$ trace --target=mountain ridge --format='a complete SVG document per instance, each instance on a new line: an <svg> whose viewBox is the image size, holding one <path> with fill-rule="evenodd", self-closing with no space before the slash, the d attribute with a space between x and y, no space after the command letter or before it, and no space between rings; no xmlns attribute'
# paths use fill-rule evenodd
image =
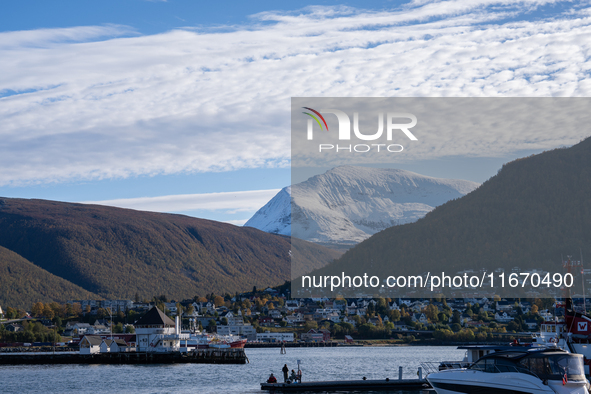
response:
<svg viewBox="0 0 591 394"><path fill-rule="evenodd" d="M422 175L405 170L348 166L340 166L302 182L283 189L254 215L245 225L274 233L293 235L298 238L325 245L346 245L351 246L388 227L418 220L435 207L451 199L458 198L470 192L480 185L475 182L461 180L437 178Z"/></svg>
<svg viewBox="0 0 591 394"><path fill-rule="evenodd" d="M288 237L270 234L254 229L180 215L138 211L104 206L69 203L45 200L0 198L0 246L12 251L44 270L101 297L112 298L132 298L136 292L142 297L150 298L156 294L164 294L174 298L184 298L200 294L246 291L258 286L279 285L290 279L290 241ZM309 262L310 269L317 268L338 257L339 253L306 243L314 252L308 255L315 260Z"/></svg>

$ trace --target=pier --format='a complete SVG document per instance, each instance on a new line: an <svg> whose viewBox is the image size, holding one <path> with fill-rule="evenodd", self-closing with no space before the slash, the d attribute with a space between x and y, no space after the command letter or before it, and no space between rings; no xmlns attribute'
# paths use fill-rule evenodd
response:
<svg viewBox="0 0 591 394"><path fill-rule="evenodd" d="M388 378L383 380L359 380L337 381L324 381L297 383L261 383L261 390L280 392L320 391L390 391L402 390L413 391L429 390L431 387L428 382L424 379L392 380Z"/></svg>
<svg viewBox="0 0 591 394"><path fill-rule="evenodd" d="M107 353L83 354L76 352L26 352L0 353L0 365L48 364L163 364L186 363L221 364L246 364L248 360L243 348L231 348L221 349L211 348L192 350L186 353L176 352L163 353L153 352L129 352Z"/></svg>
<svg viewBox="0 0 591 394"><path fill-rule="evenodd" d="M283 346L287 348L312 347L331 347L344 346L335 341L329 342L270 342L266 343L262 342L255 343L249 342L246 343L245 348L279 348ZM353 345L345 345L348 346L355 346Z"/></svg>

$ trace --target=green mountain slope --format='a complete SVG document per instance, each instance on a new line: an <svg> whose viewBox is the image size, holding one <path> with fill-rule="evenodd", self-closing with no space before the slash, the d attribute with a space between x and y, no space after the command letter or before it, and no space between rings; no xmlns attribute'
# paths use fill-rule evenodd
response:
<svg viewBox="0 0 591 394"><path fill-rule="evenodd" d="M470 194L440 206L415 223L392 227L375 235L348 251L337 261L314 273L316 275L345 271L349 274L362 274L369 266L389 275L415 274L435 270L452 272L469 268L541 268L554 272L562 272L560 256L572 255L578 259L582 248L583 256L591 256L591 137L570 148L553 150L508 163L494 176Z"/></svg>
<svg viewBox="0 0 591 394"><path fill-rule="evenodd" d="M0 305L18 308L29 309L33 303L41 301L45 303L53 301L63 302L72 299L99 299L97 295L89 292L80 287L73 284L42 269L15 253L0 246Z"/></svg>
<svg viewBox="0 0 591 394"><path fill-rule="evenodd" d="M0 199L0 245L17 253L39 267L89 291L108 298L131 298L137 293L144 298L163 293L174 298L190 297L197 294L230 292L250 290L254 286L278 285L290 279L290 238L270 234L254 229L179 215L145 212L93 205L77 204L40 200L11 199ZM307 245L312 248L310 268L318 268L337 257L339 253L311 244Z"/></svg>

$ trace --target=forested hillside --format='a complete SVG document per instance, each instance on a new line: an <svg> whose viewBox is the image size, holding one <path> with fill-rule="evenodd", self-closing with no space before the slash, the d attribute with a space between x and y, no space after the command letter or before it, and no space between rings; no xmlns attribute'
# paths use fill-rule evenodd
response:
<svg viewBox="0 0 591 394"><path fill-rule="evenodd" d="M95 299L100 298L95 294L91 293L78 286L71 283L36 266L22 257L13 252L0 246L0 306L28 309L35 302L66 301L70 299Z"/></svg>
<svg viewBox="0 0 591 394"><path fill-rule="evenodd" d="M93 205L75 204L51 201L2 198L0 202L0 245L16 253L38 267L86 290L106 298L133 298L136 293L141 297L151 298L155 294L164 294L176 299L198 295L251 290L253 286L261 287L281 284L290 278L290 239L251 228L244 228L222 223L179 215L145 212ZM311 269L320 267L338 256L336 252L308 243ZM63 299L56 288L55 292L52 299ZM13 280L22 282L23 278L15 272ZM9 291L2 286L2 297Z"/></svg>

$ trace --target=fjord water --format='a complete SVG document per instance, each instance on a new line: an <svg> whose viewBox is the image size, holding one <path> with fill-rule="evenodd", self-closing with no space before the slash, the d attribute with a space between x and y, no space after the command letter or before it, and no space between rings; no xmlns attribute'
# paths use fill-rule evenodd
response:
<svg viewBox="0 0 591 394"><path fill-rule="evenodd" d="M262 393L259 383L265 381L272 371L282 381L281 369L285 363L291 369L297 369L297 359L302 361L303 381L360 379L365 376L369 379L397 379L399 366L404 366L404 379L416 379L419 365L423 361L437 362L445 360L462 360L465 351L449 347L405 346L398 347L288 348L286 355L280 355L280 348L262 349L245 349L251 363L244 365L180 364L170 365L40 365L0 366L0 393L97 393L198 393L202 394L235 393Z"/></svg>

